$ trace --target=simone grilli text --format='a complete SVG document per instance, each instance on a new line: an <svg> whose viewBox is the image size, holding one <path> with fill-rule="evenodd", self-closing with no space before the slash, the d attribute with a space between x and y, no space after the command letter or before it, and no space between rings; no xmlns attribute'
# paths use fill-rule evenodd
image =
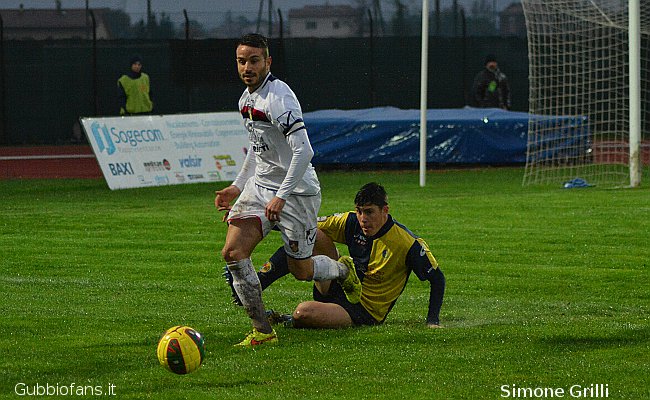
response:
<svg viewBox="0 0 650 400"><path fill-rule="evenodd" d="M580 398L584 399L595 398L609 398L609 389L608 384L573 385L569 387L520 387L514 384L509 385L501 385L501 398Z"/></svg>

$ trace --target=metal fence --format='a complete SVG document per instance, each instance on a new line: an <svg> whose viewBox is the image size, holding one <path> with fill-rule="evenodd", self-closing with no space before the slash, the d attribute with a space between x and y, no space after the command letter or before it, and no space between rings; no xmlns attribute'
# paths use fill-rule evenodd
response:
<svg viewBox="0 0 650 400"><path fill-rule="evenodd" d="M79 116L106 116L119 114L117 79L130 68L129 61L132 55L140 54L144 61L144 71L150 75L154 112L161 114L235 110L243 87L237 76L234 54L236 39L211 39L207 40L125 40L103 41L81 40L59 41L2 41L0 55L0 145L60 144L83 140L76 125ZM420 37L377 37L341 39L275 39L270 42L273 59L272 72L288 83L296 93L305 112L328 108L353 109L387 105L402 108L419 108ZM430 108L458 108L469 104L469 94L474 74L482 68L486 53L496 54L501 68L509 77L513 94L513 110L526 111L528 107L528 67L526 38L452 38L430 37L428 103Z"/></svg>

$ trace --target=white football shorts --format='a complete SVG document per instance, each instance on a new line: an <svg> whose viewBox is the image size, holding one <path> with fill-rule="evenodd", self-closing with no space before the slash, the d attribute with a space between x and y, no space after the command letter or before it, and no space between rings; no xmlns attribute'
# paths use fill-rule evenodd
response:
<svg viewBox="0 0 650 400"><path fill-rule="evenodd" d="M243 190L228 214L228 222L235 219L257 218L261 224L263 237L267 236L270 231L276 228L280 231L285 250L290 257L297 259L305 259L311 257L315 241L317 229L317 217L321 203L321 194L306 196L292 195L287 199L278 221L270 222L265 215L265 206L275 197L276 191L256 185L253 176L247 181Z"/></svg>

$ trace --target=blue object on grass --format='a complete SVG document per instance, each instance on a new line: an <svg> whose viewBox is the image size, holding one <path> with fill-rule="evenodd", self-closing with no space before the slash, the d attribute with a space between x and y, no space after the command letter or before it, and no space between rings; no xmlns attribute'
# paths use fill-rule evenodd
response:
<svg viewBox="0 0 650 400"><path fill-rule="evenodd" d="M588 183L587 181L581 178L574 178L574 179L564 183L563 188L568 189L573 188L577 188L592 187L593 185Z"/></svg>

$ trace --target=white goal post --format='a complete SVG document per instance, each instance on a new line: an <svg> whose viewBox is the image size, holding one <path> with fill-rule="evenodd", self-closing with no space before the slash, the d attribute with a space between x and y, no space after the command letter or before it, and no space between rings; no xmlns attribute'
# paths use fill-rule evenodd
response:
<svg viewBox="0 0 650 400"><path fill-rule="evenodd" d="M600 186L639 186L643 169L650 157L650 21L650 1L630 0L522 0L528 33L529 79L530 90L529 107L530 114L527 155L524 184L556 184L579 178Z"/></svg>

